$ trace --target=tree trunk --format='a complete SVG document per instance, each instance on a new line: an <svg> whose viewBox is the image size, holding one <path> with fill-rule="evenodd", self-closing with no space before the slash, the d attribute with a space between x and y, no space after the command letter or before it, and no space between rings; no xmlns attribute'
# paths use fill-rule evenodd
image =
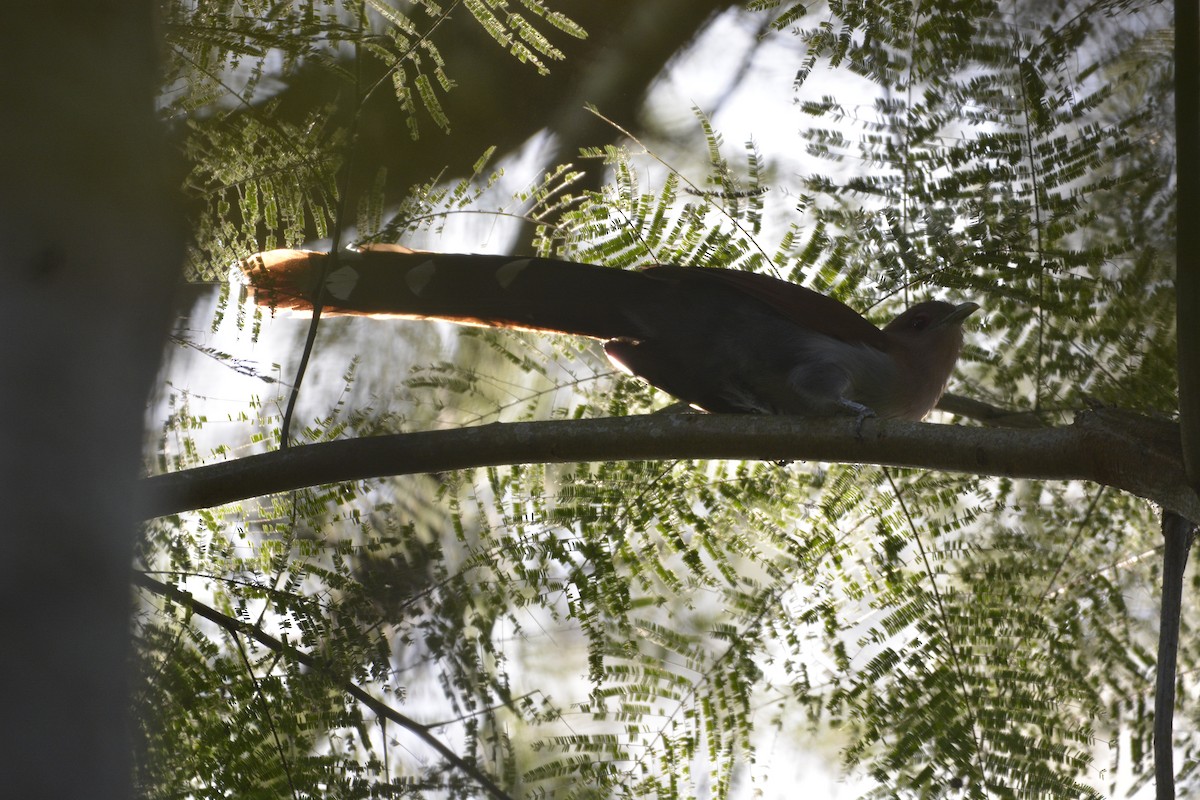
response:
<svg viewBox="0 0 1200 800"><path fill-rule="evenodd" d="M1 36L0 131L5 163L0 189L0 269L4 278L5 309L0 321L0 412L6 424L0 454L0 506L4 511L0 564L0 608L5 609L4 652L0 662L0 702L5 721L0 749L0 784L9 797L125 798L131 795L128 678L131 551L138 514L132 490L140 462L145 397L160 358L173 281L182 262L181 229L173 207L174 188L154 111L156 44L152 2L121 0L44 0L7 13Z"/></svg>

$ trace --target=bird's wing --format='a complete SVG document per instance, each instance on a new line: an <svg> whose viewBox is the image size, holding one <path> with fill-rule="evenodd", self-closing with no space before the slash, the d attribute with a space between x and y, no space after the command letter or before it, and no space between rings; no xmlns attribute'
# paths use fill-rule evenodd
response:
<svg viewBox="0 0 1200 800"><path fill-rule="evenodd" d="M886 350L886 336L882 331L852 309L838 301L802 286L761 274L726 269L661 265L649 267L644 270L649 276L683 282L693 281L722 286L753 298L766 305L779 315L801 327L826 335L850 344L864 344L880 350Z"/></svg>

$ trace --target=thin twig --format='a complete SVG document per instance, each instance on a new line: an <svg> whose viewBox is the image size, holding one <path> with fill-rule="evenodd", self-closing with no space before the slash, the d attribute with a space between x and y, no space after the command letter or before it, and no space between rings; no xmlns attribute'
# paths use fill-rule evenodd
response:
<svg viewBox="0 0 1200 800"><path fill-rule="evenodd" d="M300 796L294 782L290 763L284 750L270 706L263 693L260 682L246 651L242 638L235 632L230 632L233 638L255 692L274 742L283 769L294 800L299 800Z"/></svg>
<svg viewBox="0 0 1200 800"><path fill-rule="evenodd" d="M363 704L379 717L388 719L412 733L434 749L454 767L469 776L497 800L513 800L510 796L475 765L461 757L430 732L429 727L397 711L371 695L354 682L340 678L332 667L315 657L267 634L257 627L224 614L201 602L191 595L136 570L133 575L134 583L154 593L186 606L191 612L214 623L235 635L247 636L271 650L324 675L341 690Z"/></svg>
<svg viewBox="0 0 1200 800"><path fill-rule="evenodd" d="M931 590L942 626L944 638L949 651L952 669L971 723L971 735L973 744L972 763L973 779L984 775L985 771L979 760L982 752L982 743L980 739L979 718L972 703L962 659L952 634L951 620L943 599L930 558L923 544L920 533L911 514L908 509L900 489L893 477L891 470L885 467L883 473L899 505L922 560L925 572L930 582Z"/></svg>

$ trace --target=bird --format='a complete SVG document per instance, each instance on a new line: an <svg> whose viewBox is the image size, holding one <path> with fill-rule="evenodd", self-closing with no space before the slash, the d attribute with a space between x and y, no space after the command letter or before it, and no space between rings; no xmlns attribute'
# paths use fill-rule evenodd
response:
<svg viewBox="0 0 1200 800"><path fill-rule="evenodd" d="M569 334L598 339L613 363L696 409L713 413L785 414L818 417L854 414L860 431L864 418L920 420L937 404L954 369L963 343L962 322L981 307L973 302L953 304L937 300L915 303L881 329L838 300L793 283L749 271L695 266L654 265L638 269L624 269L546 258L414 251L400 245L379 244L331 253L290 249L261 252L238 263L257 305L310 314L317 287L323 281L320 314L442 320L463 324Z"/></svg>

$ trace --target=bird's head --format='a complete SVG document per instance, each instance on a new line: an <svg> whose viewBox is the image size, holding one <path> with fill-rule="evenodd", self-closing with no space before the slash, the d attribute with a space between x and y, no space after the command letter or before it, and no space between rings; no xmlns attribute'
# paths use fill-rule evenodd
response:
<svg viewBox="0 0 1200 800"><path fill-rule="evenodd" d="M902 416L913 419L921 419L935 405L943 392L957 361L963 342L962 322L981 307L975 302L967 302L956 305L940 301L928 301L914 305L895 318L882 329L888 340L888 353L894 357L909 384L907 388L911 406Z"/></svg>

